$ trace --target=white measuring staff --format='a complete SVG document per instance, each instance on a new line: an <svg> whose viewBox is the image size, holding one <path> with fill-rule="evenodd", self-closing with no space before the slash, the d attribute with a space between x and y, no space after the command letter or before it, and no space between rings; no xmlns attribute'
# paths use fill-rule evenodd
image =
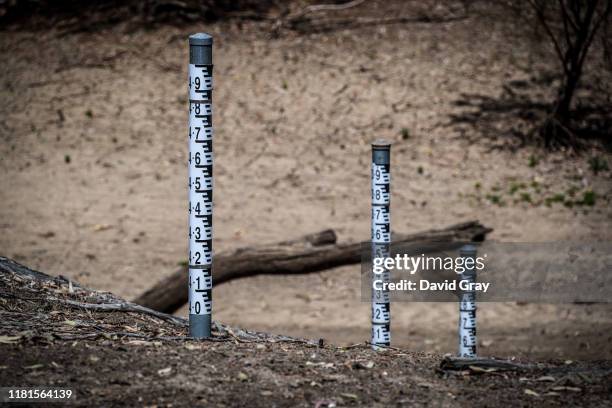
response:
<svg viewBox="0 0 612 408"><path fill-rule="evenodd" d="M390 143L383 140L378 140L372 143L372 173L371 180L372 202L371 228L372 257L373 263L375 258L385 258L390 256L391 233L390 222ZM372 287L372 325L371 342L373 350L390 346L391 341L390 324L390 299L388 290L377 290ZM385 282L390 282L390 272L386 270L379 276L373 273L372 279L381 279Z"/></svg>
<svg viewBox="0 0 612 408"><path fill-rule="evenodd" d="M460 295L459 306L459 341L458 356L464 358L476 358L477 352L476 327L476 303L475 299L476 295L474 290L462 291ZM465 259L472 258L471 267L467 268L461 276L461 279L471 283L475 283L476 277L475 261L476 259L476 247L470 244L466 244L460 250L460 255L464 260L464 266L466 263Z"/></svg>
<svg viewBox="0 0 612 408"><path fill-rule="evenodd" d="M200 32L189 37L190 60L189 65L189 160L189 208L189 335L196 338L211 337L212 309L212 275L213 253L212 247L213 233L213 156L212 91L213 87L212 72L212 36Z"/></svg>

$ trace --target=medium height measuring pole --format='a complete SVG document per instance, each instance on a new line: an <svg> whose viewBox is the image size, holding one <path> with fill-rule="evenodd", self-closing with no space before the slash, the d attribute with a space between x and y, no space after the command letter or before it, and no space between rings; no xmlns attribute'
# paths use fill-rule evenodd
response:
<svg viewBox="0 0 612 408"><path fill-rule="evenodd" d="M375 258L386 258L390 256L391 231L390 226L390 150L391 144L384 140L378 140L372 143L372 204L371 231L372 253L373 263ZM390 346L391 335L390 330L390 299L388 290L379 290L372 288L372 331L371 342L373 350ZM390 272L386 269L380 277L384 283L390 281ZM373 272L373 280L379 278Z"/></svg>
<svg viewBox="0 0 612 408"><path fill-rule="evenodd" d="M189 36L189 190L189 335L195 338L211 337L212 291L212 222L213 200L213 153L212 144L213 140L212 113L212 47L213 39L209 34L199 33Z"/></svg>

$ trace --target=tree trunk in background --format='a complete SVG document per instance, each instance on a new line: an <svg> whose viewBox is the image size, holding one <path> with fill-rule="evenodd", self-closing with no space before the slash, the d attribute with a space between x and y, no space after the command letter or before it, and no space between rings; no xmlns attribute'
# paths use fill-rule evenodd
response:
<svg viewBox="0 0 612 408"><path fill-rule="evenodd" d="M572 130L571 121L571 106L582 75L585 61L590 47L599 29L609 23L610 11L612 7L612 0L560 0L556 2L544 0L528 0L531 5L544 29L550 38L563 69L563 80L558 91L556 99L549 117L545 121L539 133L544 137L546 147L561 146L572 146L578 142ZM557 28L555 23L557 19L547 12L551 7L559 13L562 28Z"/></svg>

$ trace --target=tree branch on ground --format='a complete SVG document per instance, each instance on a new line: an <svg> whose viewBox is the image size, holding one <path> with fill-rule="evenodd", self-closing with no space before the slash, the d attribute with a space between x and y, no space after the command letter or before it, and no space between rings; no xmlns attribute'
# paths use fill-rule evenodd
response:
<svg viewBox="0 0 612 408"><path fill-rule="evenodd" d="M362 262L362 243L335 243L335 235L331 229L322 232L286 242L243 248L218 254L215 258L213 269L213 281L216 285L235 279L262 274L305 274ZM413 244L424 248L428 245L435 248L455 246L468 241L482 241L491 230L476 221L473 221L450 226L443 229L435 229L412 234L393 234L393 244ZM174 312L188 301L187 287L188 283L188 266L184 265L157 283L137 298L134 302L152 309L167 313Z"/></svg>

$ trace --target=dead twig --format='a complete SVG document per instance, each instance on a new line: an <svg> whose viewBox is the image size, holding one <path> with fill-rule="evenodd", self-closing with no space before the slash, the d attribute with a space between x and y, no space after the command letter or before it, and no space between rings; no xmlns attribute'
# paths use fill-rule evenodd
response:
<svg viewBox="0 0 612 408"><path fill-rule="evenodd" d="M74 307L101 312L132 312L150 315L171 323L177 326L184 327L188 324L186 319L181 318L157 311L135 304L126 302L120 303L107 303L103 304L89 303L84 303L66 299L52 298L51 300L57 301Z"/></svg>
<svg viewBox="0 0 612 408"><path fill-rule="evenodd" d="M440 364L440 370L468 370L476 372L501 371L527 371L539 368L535 365L517 363L506 360L500 360L489 358L476 358L472 359L452 357L445 357Z"/></svg>
<svg viewBox="0 0 612 408"><path fill-rule="evenodd" d="M114 337L120 337L140 339L144 341L196 341L193 338L185 336L151 336L143 334L123 332L97 332L93 333L83 333L66 335L54 333L54 336L61 340L73 341L74 340L87 340L96 339L101 337L111 339ZM227 338L209 337L211 338L201 339L201 341L220 342L225 342L231 340ZM196 340L200 342L200 339Z"/></svg>
<svg viewBox="0 0 612 408"><path fill-rule="evenodd" d="M365 2L365 0L354 0L346 3L338 4L320 4L310 5L293 14L290 14L285 17L278 18L275 23L273 29L273 35L277 35L281 28L285 27L285 26L293 29L303 23L307 22L309 14L317 12L336 11L345 10L359 5Z"/></svg>
<svg viewBox="0 0 612 408"><path fill-rule="evenodd" d="M371 26L397 24L426 23L446 23L458 21L468 18L468 16L461 15L459 16L436 16L422 15L424 16L406 17L402 16L396 17L388 17L374 18L366 17L344 18L326 18L310 21L305 19L297 21L293 24L292 28L298 31L321 32L326 32L339 29L348 29L365 26Z"/></svg>
<svg viewBox="0 0 612 408"><path fill-rule="evenodd" d="M338 4L320 4L310 5L304 8L298 12L288 18L289 21L294 21L299 19L310 13L322 11L336 11L348 9L359 5L365 2L365 0L354 0L346 3Z"/></svg>
<svg viewBox="0 0 612 408"><path fill-rule="evenodd" d="M338 347L340 349L344 350L348 350L358 348L364 348L368 346L368 342L360 342L362 343L358 343L346 346Z"/></svg>
<svg viewBox="0 0 612 408"><path fill-rule="evenodd" d="M406 351L399 348L391 346L386 346L376 345L376 347L382 350L389 350L402 352ZM372 346L374 344L366 340L365 344L368 346Z"/></svg>

